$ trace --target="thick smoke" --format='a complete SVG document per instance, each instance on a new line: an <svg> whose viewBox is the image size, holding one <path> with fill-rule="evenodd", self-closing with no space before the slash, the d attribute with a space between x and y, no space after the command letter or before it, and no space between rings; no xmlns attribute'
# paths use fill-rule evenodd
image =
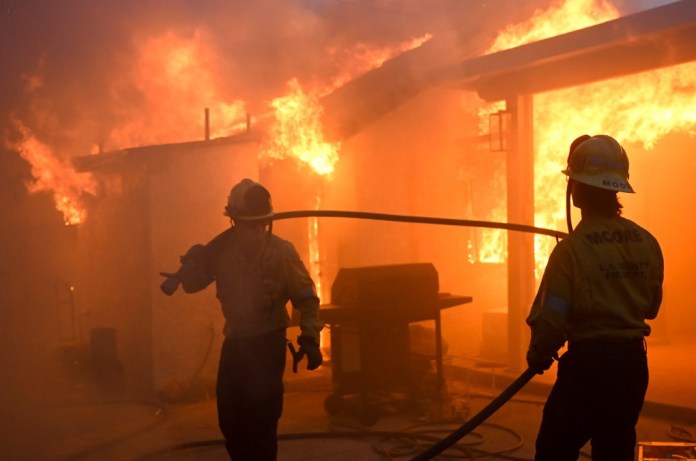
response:
<svg viewBox="0 0 696 461"><path fill-rule="evenodd" d="M3 67L0 108L4 125L11 113L21 120L44 142L63 155L86 154L95 144L107 143L110 132L138 111L145 111L143 90L132 77L140 48L149 39L171 33L187 38L202 32L218 59L209 65L214 69L219 95L226 102L243 101L248 111L257 114L267 110L268 101L285 93L287 81L295 78L303 83L328 81L342 69L340 56L360 43L375 47L393 45L428 32L450 38L453 47L465 45L469 49L473 40L485 42L503 23L524 17L536 5L527 1L523 7L510 0L472 2L448 0L427 3L410 1L263 0L251 2L187 1L166 1L84 2L70 0L60 2L4 1L0 27ZM4 138L12 134L11 124L3 133Z"/></svg>

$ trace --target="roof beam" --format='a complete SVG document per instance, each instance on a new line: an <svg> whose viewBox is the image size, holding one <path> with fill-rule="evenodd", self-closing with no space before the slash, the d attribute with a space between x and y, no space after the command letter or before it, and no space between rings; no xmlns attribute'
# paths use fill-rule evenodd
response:
<svg viewBox="0 0 696 461"><path fill-rule="evenodd" d="M463 89L476 91L483 100L498 101L519 94L531 94L586 84L597 81L675 65L696 60L696 0L684 0L627 16L593 26L495 53L466 60L445 69L441 75L443 82L454 84Z"/></svg>

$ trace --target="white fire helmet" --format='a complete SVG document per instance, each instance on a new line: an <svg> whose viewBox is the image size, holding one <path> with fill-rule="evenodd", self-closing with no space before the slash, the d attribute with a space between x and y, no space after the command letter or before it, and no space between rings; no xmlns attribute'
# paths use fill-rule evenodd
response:
<svg viewBox="0 0 696 461"><path fill-rule="evenodd" d="M268 219L273 216L273 212L270 193L263 185L248 178L246 178L233 186L228 197L228 202L223 214L237 220L257 220Z"/></svg>
<svg viewBox="0 0 696 461"><path fill-rule="evenodd" d="M620 192L635 193L628 181L629 175L629 162L626 152L615 139L607 135L597 135L588 138L580 143L569 153L567 169L561 171L571 179L598 188Z"/></svg>

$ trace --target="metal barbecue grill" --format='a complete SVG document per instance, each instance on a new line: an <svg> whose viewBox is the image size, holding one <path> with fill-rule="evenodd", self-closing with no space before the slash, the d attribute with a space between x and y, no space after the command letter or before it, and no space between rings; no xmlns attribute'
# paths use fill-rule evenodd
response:
<svg viewBox="0 0 696 461"><path fill-rule="evenodd" d="M331 304L321 305L320 316L330 327L331 349L332 393L325 399L325 410L334 416L352 409L346 402L357 403L351 407L365 426L374 424L387 404L393 407L395 403L414 404L424 397L424 362L429 368L431 391L439 396L444 386L442 355L441 320L440 313L442 309L471 302L472 298L439 292L438 272L430 262L340 269L332 286ZM410 323L430 320L435 322L435 349L428 359L413 353L410 342ZM430 366L434 361L434 371Z"/></svg>

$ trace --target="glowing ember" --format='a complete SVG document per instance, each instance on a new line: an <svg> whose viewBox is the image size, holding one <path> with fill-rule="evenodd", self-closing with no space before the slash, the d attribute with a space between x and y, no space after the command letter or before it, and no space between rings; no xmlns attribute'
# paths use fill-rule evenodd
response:
<svg viewBox="0 0 696 461"><path fill-rule="evenodd" d="M78 174L70 166L63 163L52 151L49 147L38 141L31 131L20 122L15 120L15 124L22 137L19 141L8 146L11 149L17 150L22 157L30 163L34 182L27 184L28 190L33 193L44 191L49 191L53 193L53 198L57 209L63 213L65 225L75 225L83 222L87 214L81 198L85 192L96 196L97 188L97 183L90 174Z"/></svg>

